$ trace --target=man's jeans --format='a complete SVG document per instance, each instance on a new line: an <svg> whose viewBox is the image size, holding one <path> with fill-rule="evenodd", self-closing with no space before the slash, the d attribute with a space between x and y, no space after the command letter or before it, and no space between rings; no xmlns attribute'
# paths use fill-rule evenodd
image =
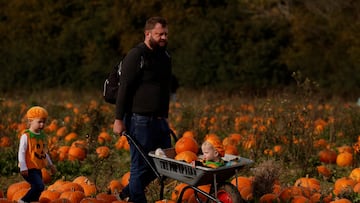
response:
<svg viewBox="0 0 360 203"><path fill-rule="evenodd" d="M166 119L165 118L161 118L149 116L145 116L137 114L132 114L131 117L126 117L125 122L126 128L129 134L133 139L137 141L140 146L143 150L148 159L153 163L152 159L148 155L149 152L157 149L158 148L166 149L171 147L171 142L170 129ZM148 184L156 178L156 175L148 165L140 153L136 148L133 143L130 142L130 153L131 157L130 174L130 178L129 185L125 187L122 191L122 193L129 194L130 198L128 201L138 203L147 203L146 198L144 190Z"/></svg>

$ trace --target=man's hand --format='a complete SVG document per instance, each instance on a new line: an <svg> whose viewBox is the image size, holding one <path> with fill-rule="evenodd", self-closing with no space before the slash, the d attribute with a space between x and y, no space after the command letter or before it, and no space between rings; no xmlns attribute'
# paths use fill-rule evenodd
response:
<svg viewBox="0 0 360 203"><path fill-rule="evenodd" d="M126 129L124 124L122 120L116 119L114 122L113 128L113 132L117 135L122 135L122 134Z"/></svg>
<svg viewBox="0 0 360 203"><path fill-rule="evenodd" d="M25 170L20 172L22 176L28 176L28 170Z"/></svg>

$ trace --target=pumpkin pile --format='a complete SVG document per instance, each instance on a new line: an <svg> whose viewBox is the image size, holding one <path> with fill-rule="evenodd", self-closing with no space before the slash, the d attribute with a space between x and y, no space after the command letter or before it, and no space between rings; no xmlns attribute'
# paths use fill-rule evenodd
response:
<svg viewBox="0 0 360 203"><path fill-rule="evenodd" d="M121 201L117 200L116 195L121 191L124 186L128 184L130 172L126 172L120 180L114 180L110 181L107 188L110 192L101 192L94 183L85 176L77 176L74 180L70 181L60 179L55 181L54 183L50 185L42 192L38 202L45 203L65 202L68 203L90 203L88 202L97 203L110 203L115 202L120 203L126 201ZM25 195L28 190L30 189L30 185L25 181L21 181L11 184L8 188L6 194L6 198L1 192L4 201L12 202L16 202Z"/></svg>

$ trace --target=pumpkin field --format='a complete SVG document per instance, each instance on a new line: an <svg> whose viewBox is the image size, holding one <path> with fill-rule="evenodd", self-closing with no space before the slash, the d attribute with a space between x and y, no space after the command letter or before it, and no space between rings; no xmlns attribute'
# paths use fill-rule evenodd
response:
<svg viewBox="0 0 360 203"><path fill-rule="evenodd" d="M237 179L239 192L244 202L360 202L360 108L355 101L346 101L340 98L326 98L305 92L290 93L286 92L276 93L263 97L232 95L221 93L180 89L176 96L176 100L171 101L168 121L177 138L189 137L196 141L195 145L188 142L186 145L199 146L206 136L216 135L222 140L226 153L240 156L253 160L254 164L242 169ZM100 93L96 92L89 93L53 90L38 93L5 95L0 98L0 202L15 202L25 194L29 186L19 174L17 156L20 133L27 127L24 115L28 108L34 105L41 105L48 110L49 116L44 130L47 136L49 153L57 169L57 173L53 174L47 169L41 170L46 187L40 198L40 202L69 202L73 203L98 202L126 202L115 199L115 195L122 189L129 179L129 145L125 136L113 135L112 128L115 106L104 102ZM159 186L157 179L146 188L148 202L176 202L179 194L185 184L167 177L165 181L164 200L159 200ZM183 202L195 202L193 191L189 190L183 195ZM209 185L201 185L204 192L209 190ZM227 181L235 184L235 176ZM174 147L177 140L173 140Z"/></svg>

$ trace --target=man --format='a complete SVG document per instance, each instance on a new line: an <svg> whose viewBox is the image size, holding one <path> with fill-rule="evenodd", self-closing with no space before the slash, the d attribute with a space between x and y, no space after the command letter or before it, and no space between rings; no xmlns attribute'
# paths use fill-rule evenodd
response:
<svg viewBox="0 0 360 203"><path fill-rule="evenodd" d="M168 39L168 33L167 22L164 18L158 17L151 17L146 22L144 31L145 37L144 42L131 49L123 60L122 71L120 78L120 84L116 104L116 116L113 127L114 133L119 134L126 132L140 144L146 155L151 151L160 148L167 148L171 147L170 129L167 121L171 88L171 60L170 56L166 50ZM134 146L130 141L130 153L131 159L129 184L124 188L120 194L121 199L129 197L128 201L138 203L147 203L144 190L149 183L157 177Z"/></svg>

